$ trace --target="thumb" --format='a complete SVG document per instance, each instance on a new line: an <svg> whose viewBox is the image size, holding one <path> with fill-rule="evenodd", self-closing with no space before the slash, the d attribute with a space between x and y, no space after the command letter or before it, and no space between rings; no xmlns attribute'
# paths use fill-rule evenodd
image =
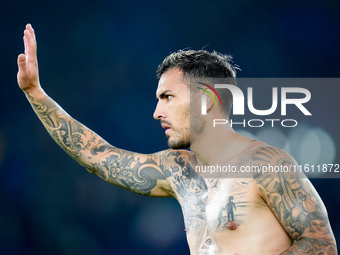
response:
<svg viewBox="0 0 340 255"><path fill-rule="evenodd" d="M18 57L17 64L18 62L19 71L26 71L26 56L24 54L20 54Z"/></svg>

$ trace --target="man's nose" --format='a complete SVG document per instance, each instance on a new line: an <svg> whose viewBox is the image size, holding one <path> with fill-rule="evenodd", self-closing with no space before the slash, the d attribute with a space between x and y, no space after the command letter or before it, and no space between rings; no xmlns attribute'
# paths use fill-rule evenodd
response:
<svg viewBox="0 0 340 255"><path fill-rule="evenodd" d="M163 119L165 116L163 109L162 109L160 101L159 101L156 106L156 108L153 115L153 118L157 120Z"/></svg>

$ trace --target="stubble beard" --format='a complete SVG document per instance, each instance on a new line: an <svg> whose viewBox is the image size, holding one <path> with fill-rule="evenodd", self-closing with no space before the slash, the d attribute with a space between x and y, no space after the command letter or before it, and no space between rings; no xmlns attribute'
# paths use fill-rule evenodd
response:
<svg viewBox="0 0 340 255"><path fill-rule="evenodd" d="M189 111L185 114L183 119L187 120L190 123L188 127L178 128L180 129L174 128L174 131L179 135L176 137L172 137L172 138L168 136L168 146L173 149L184 149L188 148L192 145L195 140L200 139L201 134L204 129L205 122L202 119L200 115L196 114L191 114L192 115L191 117L189 112Z"/></svg>
<svg viewBox="0 0 340 255"><path fill-rule="evenodd" d="M185 130L184 134L180 135L180 137L173 138L169 137L168 140L168 146L173 149L183 149L190 148L190 130Z"/></svg>
<svg viewBox="0 0 340 255"><path fill-rule="evenodd" d="M176 137L169 137L168 135L168 146L173 149L183 149L190 148L194 141L200 139L201 135L202 132L204 128L204 124L198 120L191 122L189 127L183 128L183 129L179 131L175 129L174 131L179 135Z"/></svg>
<svg viewBox="0 0 340 255"><path fill-rule="evenodd" d="M190 148L190 106L188 106L184 111L182 116L181 118L183 126L179 126L173 127L170 122L171 127L175 133L173 137L168 136L168 146L173 149L183 149Z"/></svg>

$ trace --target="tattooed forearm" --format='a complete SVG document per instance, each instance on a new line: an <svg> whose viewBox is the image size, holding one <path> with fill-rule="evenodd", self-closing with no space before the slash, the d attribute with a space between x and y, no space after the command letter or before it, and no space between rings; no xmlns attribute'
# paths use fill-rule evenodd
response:
<svg viewBox="0 0 340 255"><path fill-rule="evenodd" d="M159 181L164 181L165 178L160 160L151 155L146 155L134 153L119 149L112 146L94 132L70 116L56 103L51 99L47 97L39 100L34 99L32 96L29 96L30 103L50 135L60 147L90 172L99 176L108 182L143 195L152 195L152 192L159 183ZM155 195L165 195L165 188L163 192L158 189Z"/></svg>
<svg viewBox="0 0 340 255"><path fill-rule="evenodd" d="M328 220L326 211L320 198L306 177L293 171L291 172L280 172L264 176L258 175L254 177L258 184L259 192L277 217L282 225L294 241L292 246L282 254L336 254L336 246L334 237ZM267 164L269 162L274 166L291 166L297 164L290 156L278 149L270 147L265 147L257 151L252 158L252 164L256 165ZM286 169L295 169L289 167Z"/></svg>
<svg viewBox="0 0 340 255"><path fill-rule="evenodd" d="M320 239L305 238L301 238L299 241L295 242L294 243L288 250L280 254L281 255L295 255L308 254L313 255L318 254L337 255L337 253L336 248L334 243Z"/></svg>
<svg viewBox="0 0 340 255"><path fill-rule="evenodd" d="M162 169L152 155L141 155L112 147L104 149L103 153L105 156L98 162L90 164L87 168L90 168L97 172L100 177L109 182L143 195L151 195L151 190L155 188L158 180L165 180ZM104 145L96 149L92 150L92 154L96 154L97 149L101 150L107 146Z"/></svg>
<svg viewBox="0 0 340 255"><path fill-rule="evenodd" d="M47 130L48 132L58 145L63 149L71 156L76 159L80 159L84 154L84 153L88 153L90 147L94 142L101 143L103 140L90 130L83 125L72 118L57 104L51 100L46 100L46 103L42 100L35 100L33 97L29 96L30 101L33 108Z"/></svg>

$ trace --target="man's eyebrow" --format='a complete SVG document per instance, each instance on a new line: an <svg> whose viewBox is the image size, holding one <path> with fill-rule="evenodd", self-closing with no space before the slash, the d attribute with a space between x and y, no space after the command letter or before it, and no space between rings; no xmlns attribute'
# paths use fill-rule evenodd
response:
<svg viewBox="0 0 340 255"><path fill-rule="evenodd" d="M156 95L156 100L164 98L166 93L170 92L172 90L166 90L162 92L162 93L157 96Z"/></svg>

